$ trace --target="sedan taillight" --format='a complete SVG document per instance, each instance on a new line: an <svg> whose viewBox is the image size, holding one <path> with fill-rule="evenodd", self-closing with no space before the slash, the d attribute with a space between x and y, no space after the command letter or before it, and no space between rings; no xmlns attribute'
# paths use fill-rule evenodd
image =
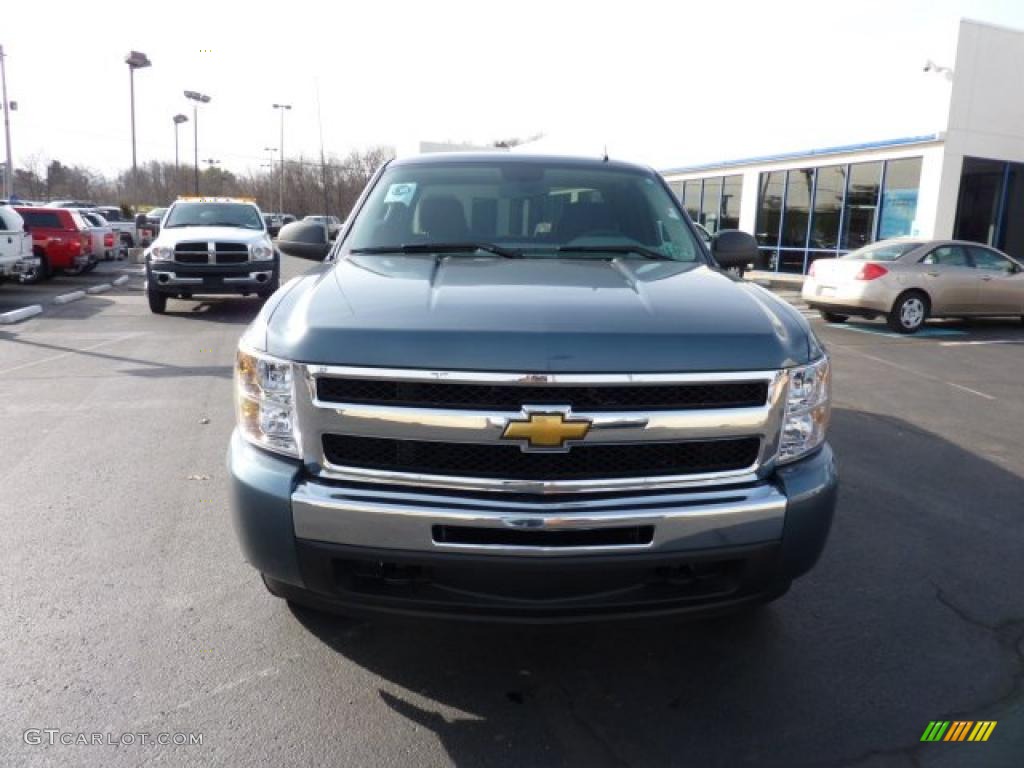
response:
<svg viewBox="0 0 1024 768"><path fill-rule="evenodd" d="M868 281L873 280L888 274L888 270L884 267L875 263L865 263L855 276L855 280L861 280Z"/></svg>

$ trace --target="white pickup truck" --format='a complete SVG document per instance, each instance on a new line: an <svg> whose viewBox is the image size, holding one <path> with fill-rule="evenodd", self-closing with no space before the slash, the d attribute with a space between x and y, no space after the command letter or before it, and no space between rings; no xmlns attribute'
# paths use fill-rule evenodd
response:
<svg viewBox="0 0 1024 768"><path fill-rule="evenodd" d="M28 268L34 265L30 263L34 258L31 234L25 231L22 217L11 207L4 205L0 205L0 281L15 278Z"/></svg>

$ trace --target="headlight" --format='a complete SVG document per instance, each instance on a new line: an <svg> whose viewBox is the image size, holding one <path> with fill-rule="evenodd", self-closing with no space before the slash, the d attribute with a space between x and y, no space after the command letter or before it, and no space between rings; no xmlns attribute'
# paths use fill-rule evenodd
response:
<svg viewBox="0 0 1024 768"><path fill-rule="evenodd" d="M251 246L251 256L252 260L257 261L272 260L274 253L273 249L271 246L263 244L259 244Z"/></svg>
<svg viewBox="0 0 1024 768"><path fill-rule="evenodd" d="M777 460L780 465L800 458L816 448L823 442L830 416L830 366L827 356L810 365L790 369L785 415Z"/></svg>
<svg viewBox="0 0 1024 768"><path fill-rule="evenodd" d="M159 246L151 247L151 256L153 261L168 261L173 260L174 254L174 249L170 247Z"/></svg>
<svg viewBox="0 0 1024 768"><path fill-rule="evenodd" d="M235 373L235 387L237 424L244 437L254 444L272 451L294 457L300 457L299 434L294 403L295 369L292 363L241 348L237 354Z"/></svg>

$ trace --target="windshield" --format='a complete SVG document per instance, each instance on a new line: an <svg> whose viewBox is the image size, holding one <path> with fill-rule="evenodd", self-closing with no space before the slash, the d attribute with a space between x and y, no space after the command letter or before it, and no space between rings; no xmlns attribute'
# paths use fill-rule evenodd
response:
<svg viewBox="0 0 1024 768"><path fill-rule="evenodd" d="M224 226L261 230L265 227L258 211L254 206L243 203L200 203L178 203L173 206L163 227L168 228L203 226Z"/></svg>
<svg viewBox="0 0 1024 768"><path fill-rule="evenodd" d="M699 246L669 193L654 175L637 170L563 163L543 164L496 160L492 163L472 162L398 166L388 169L376 184L345 242L348 251L380 251L403 246L428 251L431 244L482 244L532 258L661 258L690 262L699 260Z"/></svg>
<svg viewBox="0 0 1024 768"><path fill-rule="evenodd" d="M883 241L865 247L840 257L846 259L885 262L892 262L920 246L921 242L914 241L888 242Z"/></svg>

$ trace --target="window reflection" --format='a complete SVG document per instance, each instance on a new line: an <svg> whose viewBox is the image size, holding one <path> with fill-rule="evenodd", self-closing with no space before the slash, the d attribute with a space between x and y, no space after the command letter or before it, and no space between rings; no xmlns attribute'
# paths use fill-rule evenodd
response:
<svg viewBox="0 0 1024 768"><path fill-rule="evenodd" d="M778 245L786 176L785 172L778 171L760 174L759 183L759 201L755 235L760 245L773 247Z"/></svg>
<svg viewBox="0 0 1024 768"><path fill-rule="evenodd" d="M724 177L721 207L720 224L720 229L739 229L740 209L743 179L742 175L733 175Z"/></svg>
<svg viewBox="0 0 1024 768"><path fill-rule="evenodd" d="M885 179L881 205L882 209L879 230L879 239L885 239L913 234L916 215L921 169L921 157L889 161L886 166Z"/></svg>
<svg viewBox="0 0 1024 768"><path fill-rule="evenodd" d="M812 249L836 249L839 244L840 225L846 182L846 166L831 166L818 169L809 244Z"/></svg>
<svg viewBox="0 0 1024 768"><path fill-rule="evenodd" d="M873 242L878 204L882 166L881 162L850 164L850 175L845 207L842 242L841 247L846 250L854 250Z"/></svg>
<svg viewBox="0 0 1024 768"><path fill-rule="evenodd" d="M703 196L700 221L711 234L717 233L719 227L720 207L721 203L722 181L721 177L704 179Z"/></svg>

